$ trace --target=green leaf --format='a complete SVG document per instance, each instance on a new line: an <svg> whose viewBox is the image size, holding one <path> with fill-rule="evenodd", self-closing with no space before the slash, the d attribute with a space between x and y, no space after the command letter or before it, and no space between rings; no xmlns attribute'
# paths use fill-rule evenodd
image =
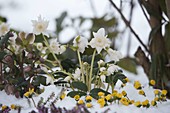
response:
<svg viewBox="0 0 170 113"><path fill-rule="evenodd" d="M9 38L13 36L11 33L12 32L7 32L9 33L6 33L4 37L1 37L0 44L0 48L3 47L4 43L6 45L8 42Z"/></svg>
<svg viewBox="0 0 170 113"><path fill-rule="evenodd" d="M74 98L75 95L79 95L80 97L83 96L88 95L84 92L78 91L72 91L68 93L67 96L69 96L73 98Z"/></svg>
<svg viewBox="0 0 170 113"><path fill-rule="evenodd" d="M75 69L76 68L76 64L70 59L67 58L67 59L61 61L61 64L64 70L65 69L67 71L68 71L72 68Z"/></svg>
<svg viewBox="0 0 170 113"><path fill-rule="evenodd" d="M44 76L38 76L34 78L33 85L35 86L39 86L40 84L45 85L46 85L46 77Z"/></svg>
<svg viewBox="0 0 170 113"><path fill-rule="evenodd" d="M105 95L111 94L109 92L102 90L104 89L96 88L95 88L90 91L90 96L91 96L95 99L99 99L98 93L101 92L105 93Z"/></svg>
<svg viewBox="0 0 170 113"><path fill-rule="evenodd" d="M76 88L82 91L87 92L88 90L88 89L87 85L81 82L72 82L72 87L75 88Z"/></svg>
<svg viewBox="0 0 170 113"><path fill-rule="evenodd" d="M42 43L44 41L43 34L39 34L41 35L36 35L35 40L34 42L37 43L41 42Z"/></svg>
<svg viewBox="0 0 170 113"><path fill-rule="evenodd" d="M68 75L68 74L63 72L57 71L54 73L53 74L54 78L56 79L60 78L64 78L70 75Z"/></svg>
<svg viewBox="0 0 170 113"><path fill-rule="evenodd" d="M137 69L136 68L137 66L134 60L135 59L130 58L126 57L128 58L121 59L117 64L117 65L126 70L132 73L137 74Z"/></svg>
<svg viewBox="0 0 170 113"><path fill-rule="evenodd" d="M0 16L0 22L7 22L7 19L4 17Z"/></svg>
<svg viewBox="0 0 170 113"><path fill-rule="evenodd" d="M115 85L119 79L120 80L124 83L125 81L123 80L127 77L126 76L120 73L116 73L118 74L107 76L106 77L106 83L114 84Z"/></svg>
<svg viewBox="0 0 170 113"><path fill-rule="evenodd" d="M5 55L6 55L8 54L4 51L1 51L0 54L0 61L2 61Z"/></svg>
<svg viewBox="0 0 170 113"><path fill-rule="evenodd" d="M28 44L33 43L35 39L35 37L33 33L29 33L26 38L26 39L28 42Z"/></svg>

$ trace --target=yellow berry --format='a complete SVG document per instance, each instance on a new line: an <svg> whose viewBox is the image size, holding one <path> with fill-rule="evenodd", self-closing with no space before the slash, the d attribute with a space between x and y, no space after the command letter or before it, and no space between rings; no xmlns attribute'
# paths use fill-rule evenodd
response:
<svg viewBox="0 0 170 113"><path fill-rule="evenodd" d="M4 104L1 108L3 109L1 110L4 110L8 107L5 105Z"/></svg>
<svg viewBox="0 0 170 113"><path fill-rule="evenodd" d="M134 100L130 100L129 104L130 102L130 104L134 104L135 101Z"/></svg>
<svg viewBox="0 0 170 113"><path fill-rule="evenodd" d="M16 105L12 104L11 105L11 109L16 109Z"/></svg>
<svg viewBox="0 0 170 113"><path fill-rule="evenodd" d="M102 92L98 92L98 96L101 96L99 97L106 95Z"/></svg>
<svg viewBox="0 0 170 113"><path fill-rule="evenodd" d="M126 90L125 92L123 89L122 94L123 96L127 96Z"/></svg>
<svg viewBox="0 0 170 113"><path fill-rule="evenodd" d="M167 90L162 90L162 93L160 93L164 96L166 96L167 92Z"/></svg>
<svg viewBox="0 0 170 113"><path fill-rule="evenodd" d="M117 93L116 96L118 99L121 99L123 95L121 93Z"/></svg>
<svg viewBox="0 0 170 113"><path fill-rule="evenodd" d="M129 104L128 100L127 99L123 97L124 98L121 98L120 102L124 105L128 106Z"/></svg>
<svg viewBox="0 0 170 113"><path fill-rule="evenodd" d="M157 105L156 101L152 100L154 101L151 101L151 105L154 106L155 106Z"/></svg>
<svg viewBox="0 0 170 113"><path fill-rule="evenodd" d="M105 103L105 99L103 98L101 98L97 100L97 103L101 104L100 105L100 107L104 107Z"/></svg>
<svg viewBox="0 0 170 113"><path fill-rule="evenodd" d="M142 87L141 88L141 83L139 81L135 81L134 83L134 87L137 89L141 89Z"/></svg>
<svg viewBox="0 0 170 113"><path fill-rule="evenodd" d="M129 79L127 78L123 79L127 82L129 82Z"/></svg>
<svg viewBox="0 0 170 113"><path fill-rule="evenodd" d="M75 95L74 98L77 102L80 98L80 96L79 95Z"/></svg>
<svg viewBox="0 0 170 113"><path fill-rule="evenodd" d="M137 107L140 107L141 106L141 102L139 101L137 101L133 104Z"/></svg>
<svg viewBox="0 0 170 113"><path fill-rule="evenodd" d="M107 101L111 99L112 97L112 95L108 94L105 98Z"/></svg>
<svg viewBox="0 0 170 113"><path fill-rule="evenodd" d="M143 90L139 90L139 92L137 92L141 95L144 95L145 97L145 92Z"/></svg>
<svg viewBox="0 0 170 113"><path fill-rule="evenodd" d="M154 94L157 95L161 92L157 89L155 91L154 89Z"/></svg>
<svg viewBox="0 0 170 113"><path fill-rule="evenodd" d="M113 90L112 94L113 93L118 93L118 91L117 90Z"/></svg>
<svg viewBox="0 0 170 113"><path fill-rule="evenodd" d="M92 104L90 103L86 103L86 107L89 108L93 107L92 106Z"/></svg>
<svg viewBox="0 0 170 113"><path fill-rule="evenodd" d="M91 101L92 99L93 98L89 95L87 96L86 97L86 101Z"/></svg>
<svg viewBox="0 0 170 113"><path fill-rule="evenodd" d="M79 104L84 104L84 101L83 100L79 100L78 103Z"/></svg>
<svg viewBox="0 0 170 113"><path fill-rule="evenodd" d="M156 84L155 80L150 80L149 85L154 86Z"/></svg>
<svg viewBox="0 0 170 113"><path fill-rule="evenodd" d="M146 100L142 102L142 106L145 107L149 107L149 100Z"/></svg>
<svg viewBox="0 0 170 113"><path fill-rule="evenodd" d="M154 101L159 101L159 99L160 98L156 97L155 96Z"/></svg>

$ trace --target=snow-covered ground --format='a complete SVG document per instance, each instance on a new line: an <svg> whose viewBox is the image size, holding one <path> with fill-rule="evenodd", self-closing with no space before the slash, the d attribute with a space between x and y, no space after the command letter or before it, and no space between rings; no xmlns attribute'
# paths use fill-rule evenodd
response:
<svg viewBox="0 0 170 113"><path fill-rule="evenodd" d="M120 92L123 90L125 90L129 99L137 101L143 101L147 99L150 101L154 99L154 90L152 87L148 86L148 81L145 76L145 80L140 78L146 74L142 73L142 69L138 68L138 71L141 71L139 76L135 77L132 75L128 74L129 76L130 81L124 88L120 88L121 81L120 83L119 81L116 85L115 89L119 92ZM152 106L148 108L142 108L144 107L139 108L133 105L126 106L121 104L116 103L112 103L112 105L107 106L103 108L100 108L100 107L96 100L92 100L92 103L93 107L88 109L91 113L95 113L96 112L101 113L108 109L109 109L108 113L169 113L170 104L170 100L165 101L167 102L161 102L163 103L158 102L157 107L156 106ZM31 105L29 104L27 99L25 98L20 98L18 99L11 95L5 95L7 94L3 91L0 91L0 101L3 105L7 105L9 106L12 104L18 105L22 106L21 113L27 113L32 111L33 110L37 111L32 102L31 100ZM36 105L42 96L43 97L45 101L51 94L53 91L55 94L55 96L58 96L62 88L61 86L50 85L50 86L42 86L42 88L44 87L45 89L45 91L41 94L37 96L33 97L35 101ZM65 107L67 109L71 109L76 106L76 102L75 99L68 97L66 97L62 100L58 100L55 105L57 106L55 107L61 107L61 108ZM134 88L133 83L136 80L142 80L141 82L144 87L143 90L145 91L146 97L138 94L138 91ZM15 113L17 111L12 110L11 113ZM81 99L85 100L85 97L81 97Z"/></svg>

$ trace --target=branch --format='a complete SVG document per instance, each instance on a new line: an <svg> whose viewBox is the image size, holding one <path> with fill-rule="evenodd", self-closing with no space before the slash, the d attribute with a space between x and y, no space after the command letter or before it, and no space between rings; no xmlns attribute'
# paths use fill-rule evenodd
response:
<svg viewBox="0 0 170 113"><path fill-rule="evenodd" d="M121 16L121 17L126 25L127 26L128 26L131 31L140 43L145 49L148 53L149 52L148 48L146 46L142 41L140 38L133 29L130 25L129 21L128 21L122 13L121 11L115 4L112 0L109 0L111 4L118 12Z"/></svg>
<svg viewBox="0 0 170 113"><path fill-rule="evenodd" d="M150 22L148 17L142 5L142 1L140 0L138 0L140 6L144 15L145 16L147 21L149 24L150 26Z"/></svg>
<svg viewBox="0 0 170 113"><path fill-rule="evenodd" d="M165 0L167 11L168 17L170 22L170 0Z"/></svg>

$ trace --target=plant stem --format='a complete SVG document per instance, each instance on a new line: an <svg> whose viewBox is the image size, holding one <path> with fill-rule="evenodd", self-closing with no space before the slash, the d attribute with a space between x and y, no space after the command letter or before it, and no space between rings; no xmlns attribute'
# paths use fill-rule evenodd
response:
<svg viewBox="0 0 170 113"><path fill-rule="evenodd" d="M86 84L88 87L88 73L87 75L89 68L86 68Z"/></svg>
<svg viewBox="0 0 170 113"><path fill-rule="evenodd" d="M109 83L108 83L106 91L110 90L109 89L109 85L110 87Z"/></svg>
<svg viewBox="0 0 170 113"><path fill-rule="evenodd" d="M61 70L63 70L62 66L61 66L60 62L52 50L51 52L54 58L57 62ZM45 43L49 50L50 50L50 47L48 42L44 35L43 36Z"/></svg>
<svg viewBox="0 0 170 113"><path fill-rule="evenodd" d="M90 92L91 89L91 86L92 78L93 66L96 52L96 48L93 53L92 60L91 61L91 65L89 78L89 88L88 86Z"/></svg>
<svg viewBox="0 0 170 113"><path fill-rule="evenodd" d="M82 80L84 84L85 83L84 74L83 66L82 63L80 53L77 49L78 61L79 59L80 68L82 76Z"/></svg>
<svg viewBox="0 0 170 113"><path fill-rule="evenodd" d="M112 92L113 94L114 90L114 84L111 84Z"/></svg>
<svg viewBox="0 0 170 113"><path fill-rule="evenodd" d="M36 107L36 105L34 100L31 96L31 100L33 101L34 107Z"/></svg>

